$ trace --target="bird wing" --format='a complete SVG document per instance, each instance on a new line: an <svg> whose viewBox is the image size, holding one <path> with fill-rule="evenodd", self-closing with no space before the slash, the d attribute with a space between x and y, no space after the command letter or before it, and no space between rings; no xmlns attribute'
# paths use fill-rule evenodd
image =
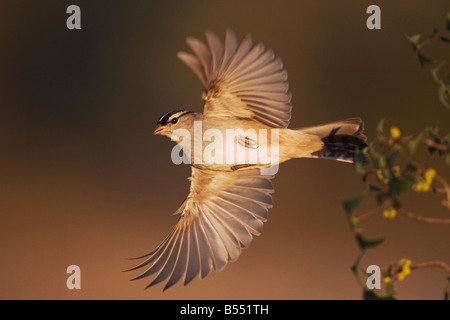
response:
<svg viewBox="0 0 450 320"><path fill-rule="evenodd" d="M202 42L192 37L188 37L186 41L195 55L180 51L177 56L197 75L206 90L202 96L205 101L204 110L204 115L212 117L224 117L247 118L253 119L275 128L284 128L288 126L291 115L291 95L288 91L287 73L281 60L275 57L271 49L266 49L262 43L254 45L249 34L239 44L234 33L229 28L225 35L225 41L224 46L217 35L209 31L205 32L208 47Z"/></svg>
<svg viewBox="0 0 450 320"><path fill-rule="evenodd" d="M208 171L192 167L192 177L189 195L177 212L182 214L179 220L166 239L152 252L136 259L146 259L140 264L128 271L148 267L145 271L133 280L144 278L156 273L156 276L147 288L167 279L165 290L180 280L186 285L198 275L203 278L209 274L211 270L220 271L227 265L228 261L235 261L240 255L241 251L249 246L254 235L261 235L263 224L268 218L268 210L272 205L273 186L271 179L275 176L267 175L262 175L259 169L240 170L233 172Z"/></svg>

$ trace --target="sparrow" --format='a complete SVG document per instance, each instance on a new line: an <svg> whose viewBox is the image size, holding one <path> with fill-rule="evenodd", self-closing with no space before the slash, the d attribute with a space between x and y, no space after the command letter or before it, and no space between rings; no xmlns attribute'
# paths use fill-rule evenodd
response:
<svg viewBox="0 0 450 320"><path fill-rule="evenodd" d="M288 129L291 113L291 95L288 89L287 73L281 60L261 43L254 44L248 33L240 43L232 30L226 29L224 44L214 32L205 31L206 43L189 36L186 41L193 53L179 52L177 57L188 66L199 79L204 89L202 96L204 103L203 114L186 110L177 110L165 114L158 119L154 134L167 136L172 139L184 154L191 167L190 189L188 195L175 213L180 215L175 227L156 249L145 255L132 259L143 259L141 263L127 271L140 269L143 273L131 280L154 276L147 288L166 280L163 291L180 281L186 286L196 277L202 279L213 271L220 272L230 262L236 261L243 250L249 246L254 236L259 236L268 217L268 209L272 207L273 180L274 174L263 169L271 168L293 158L319 158L336 160L344 162L353 162L355 150L365 148L367 139L363 133L364 126L362 120L357 117L325 124L297 129ZM219 146L207 155L206 150L213 139L205 139L206 132L214 131L216 141L220 135L226 136L230 129L239 132L232 135L230 149ZM236 161L238 155L248 156L252 151L263 149L272 151L266 161L257 160L250 163L246 157ZM262 137L251 133L259 131L267 133ZM227 151L233 150L231 160L227 158Z"/></svg>

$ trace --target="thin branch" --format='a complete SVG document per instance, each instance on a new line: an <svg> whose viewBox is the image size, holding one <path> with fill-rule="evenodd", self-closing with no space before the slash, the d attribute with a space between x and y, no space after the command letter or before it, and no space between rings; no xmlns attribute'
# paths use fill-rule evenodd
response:
<svg viewBox="0 0 450 320"><path fill-rule="evenodd" d="M450 210L450 186L447 182L442 176L438 175L437 174L434 178L434 180L440 183L443 188L435 188L435 192L440 193L446 193L447 197L447 199L442 201L442 204Z"/></svg>
<svg viewBox="0 0 450 320"><path fill-rule="evenodd" d="M440 183L442 187L443 188L439 188L433 187L432 190L433 192L438 193L445 193L447 194L447 198L446 200L442 200L442 205L450 210L450 185L442 176L438 175L434 176L434 180ZM424 167L414 160L412 163L418 168L419 172L421 176L425 170Z"/></svg>
<svg viewBox="0 0 450 320"><path fill-rule="evenodd" d="M409 135L400 137L398 140L401 144L404 144L409 142L415 138L416 138L417 135L413 135L411 134Z"/></svg>
<svg viewBox="0 0 450 320"><path fill-rule="evenodd" d="M412 270L417 269L422 269L432 267L438 267L442 269L446 272L450 274L450 266L440 261L431 261L427 262L411 265L410 269Z"/></svg>
<svg viewBox="0 0 450 320"><path fill-rule="evenodd" d="M433 41L442 39L441 38L441 36L437 31L433 36L428 38L417 44L417 50L419 50L423 48L425 46L432 42Z"/></svg>
<svg viewBox="0 0 450 320"><path fill-rule="evenodd" d="M428 138L422 138L421 141L426 145L429 147L433 147L433 148L447 152L450 152L450 147L445 144L441 143L437 143L434 141Z"/></svg>
<svg viewBox="0 0 450 320"><path fill-rule="evenodd" d="M450 147L447 145L443 143L438 143L428 138L424 137L420 139L426 146L435 148L436 149L441 150L446 152L450 152ZM403 144L407 143L416 138L418 136L416 135L411 135L404 136L398 139L399 142Z"/></svg>
<svg viewBox="0 0 450 320"><path fill-rule="evenodd" d="M437 218L425 217L423 216L410 211L402 207L400 207L397 211L403 214L409 218L417 221L426 223L431 224L450 225L450 219L443 219Z"/></svg>
<svg viewBox="0 0 450 320"><path fill-rule="evenodd" d="M380 207L376 207L372 209L365 213L360 215L361 216L355 217L357 222L358 223L364 220L365 220L371 216L378 213L378 212L382 210L382 208Z"/></svg>
<svg viewBox="0 0 450 320"><path fill-rule="evenodd" d="M361 250L356 258L354 263L351 267L351 269L358 283L361 287L364 287L364 285L360 278L358 270L358 265L359 267L360 262L366 251L367 250Z"/></svg>
<svg viewBox="0 0 450 320"><path fill-rule="evenodd" d="M413 264L409 267L411 271L412 270L416 270L428 268L432 267L436 267L440 268L446 272L446 273L450 274L450 266L445 263L441 261L433 260L435 261L430 261L421 263ZM402 268L399 262L397 262L393 264L390 272L388 276L390 277L390 281L394 281L398 280L397 276L402 270Z"/></svg>
<svg viewBox="0 0 450 320"><path fill-rule="evenodd" d="M444 188L433 187L432 191L435 193L442 194L447 194L448 191Z"/></svg>
<svg viewBox="0 0 450 320"><path fill-rule="evenodd" d="M373 215L374 215L383 210L393 207L394 205L392 201L387 201L380 206L376 207L357 217L355 217L357 222L358 223L365 220Z"/></svg>

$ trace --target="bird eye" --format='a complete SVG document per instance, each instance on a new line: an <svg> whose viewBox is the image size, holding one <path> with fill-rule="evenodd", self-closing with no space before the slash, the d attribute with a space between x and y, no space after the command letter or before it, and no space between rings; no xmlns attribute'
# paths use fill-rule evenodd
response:
<svg viewBox="0 0 450 320"><path fill-rule="evenodd" d="M173 124L176 124L178 120L176 119L178 118L175 118L171 120L172 125Z"/></svg>

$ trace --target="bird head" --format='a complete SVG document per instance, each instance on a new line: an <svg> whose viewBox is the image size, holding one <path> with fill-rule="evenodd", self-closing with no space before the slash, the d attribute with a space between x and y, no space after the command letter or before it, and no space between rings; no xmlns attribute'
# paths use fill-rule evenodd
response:
<svg viewBox="0 0 450 320"><path fill-rule="evenodd" d="M174 131L174 130L182 128L187 128L191 125L193 112L185 110L176 110L163 115L158 119L156 128L154 130L153 134L164 135L170 137Z"/></svg>

